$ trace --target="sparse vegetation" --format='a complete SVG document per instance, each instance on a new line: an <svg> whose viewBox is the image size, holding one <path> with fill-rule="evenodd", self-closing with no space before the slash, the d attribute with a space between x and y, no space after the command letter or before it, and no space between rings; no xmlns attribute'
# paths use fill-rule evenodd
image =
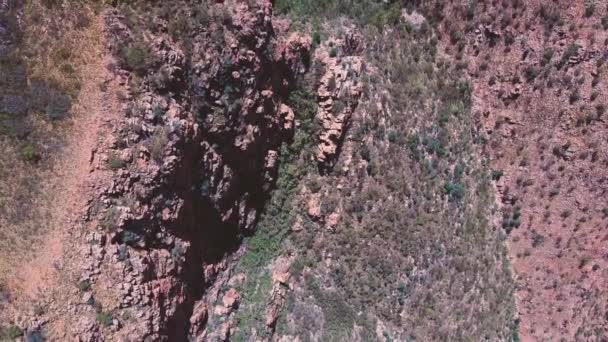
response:
<svg viewBox="0 0 608 342"><path fill-rule="evenodd" d="M126 164L119 155L115 152L108 154L107 164L109 168L113 170L117 170L125 167Z"/></svg>
<svg viewBox="0 0 608 342"><path fill-rule="evenodd" d="M596 291L586 291L590 278L604 277L605 260L597 255L608 210L601 203L605 165L605 56L599 22L608 31L605 8L588 1L576 7L576 15L563 4L514 0L480 2L341 0L273 0L274 14L290 16L290 30L311 32L313 47L327 53L334 63L350 63L348 58L363 57L364 73L354 76L352 70L329 80L334 115L356 106L344 92L343 76L360 83L363 94L346 126L349 131L338 149L342 154L329 169L316 164L316 87L325 67L311 56L312 73L299 75L297 80L258 76L234 58L233 41L246 37L225 2L188 2L188 6L121 0L111 3L124 14L124 23L133 33L113 51L120 65L129 71L129 93L121 92L120 101L129 106L128 117L145 112L147 123L129 126L138 138L121 137L114 152L100 155L109 170L129 169L133 178L142 160L162 164L169 143L179 150L179 131L148 128L169 118L166 104L136 105L149 88L159 92L169 104L179 87L189 87L181 95L193 98L183 109L196 117L202 135L214 143L202 147L215 152L239 147L233 133L256 120L253 106L243 99L248 82L273 87L267 106L280 106L284 94L291 93L288 103L296 115L296 129L291 141L278 149L279 175L263 175L277 180L271 195L247 184L248 196L266 204L253 232L233 232L247 247L243 250L219 250L227 269L241 298L234 314L221 316L210 306L207 332L215 334L226 320L235 320L229 340L293 338L327 341L357 340L414 341L520 341L539 339L600 339L606 308ZM33 45L0 61L0 147L6 146L7 162L0 162L0 176L9 175L11 170L25 170L18 187L36 192L37 168L48 167L61 138L81 86L85 62L80 58L92 36L87 28L96 25L87 2L59 1L25 2L23 40ZM143 241L137 229L116 230L124 208L125 225L130 223L128 198L109 196L105 202L95 203L91 221L110 233L120 261L128 263L134 246ZM203 87L191 87L206 67L175 72L159 68L150 41L159 31L190 58L194 47L207 43L205 59L219 66ZM263 41L247 41L238 53L264 45L263 56L251 68L276 62L275 45L283 48L281 36ZM14 205L0 198L0 211L10 211L14 222L30 219L31 198ZM288 285L277 282L271 267L281 256L293 261ZM180 268L192 252L177 240L166 246L172 262ZM100 327L111 327L119 311L104 311L98 301L90 300L97 313L90 312ZM29 245L15 242L33 231L20 229L14 236L0 230L0 249L13 244L20 250ZM213 199L216 185L211 177L191 188L204 202ZM284 301L277 324L264 321L269 304ZM253 130L249 154L254 155L269 136ZM346 31L355 33L365 48L341 45ZM1 329L1 338L18 339L24 334L16 325ZM72 290L91 291L89 281L71 282ZM67 31L38 44L35 35ZM515 314L514 291L525 291L519 298L522 311ZM222 184L228 193L243 184ZM575 309L566 301L569 294L578 301ZM505 242L509 242L513 265L509 264ZM231 163L250 162L222 155ZM287 297L271 295L279 287ZM211 288L226 293L227 284ZM144 8L151 13L143 19L139 12ZM53 23L43 31L39 23ZM566 336L576 326L576 336Z"/></svg>
<svg viewBox="0 0 608 342"><path fill-rule="evenodd" d="M13 273L12 269L29 258L32 252L38 250L37 241L50 225L48 221L47 204L57 199L47 194L44 187L50 187L57 182L56 172L52 170L53 163L61 156L63 147L74 126L66 118L79 118L72 105L78 97L82 85L84 68L99 56L102 35L98 33L98 27L92 24L91 18L96 15L90 1L62 1L62 6L46 6L44 1L13 1L2 6L1 15L0 90L0 147L4 153L0 165L0 244L0 285Z"/></svg>
<svg viewBox="0 0 608 342"><path fill-rule="evenodd" d="M560 60L556 65L558 69L560 69L565 65L566 65L570 58L578 54L579 50L579 46L575 43L571 43L564 52Z"/></svg>
<svg viewBox="0 0 608 342"><path fill-rule="evenodd" d="M89 290L91 286L91 285L90 281L86 280L83 280L77 283L77 287L81 292L85 292Z"/></svg>
<svg viewBox="0 0 608 342"><path fill-rule="evenodd" d="M313 141L311 138L316 110L316 103L313 95L302 89L291 94L289 102L301 121L300 130L297 131L291 144L282 148L279 175L276 189L260 220L256 234L244 241L247 245L247 252L240 258L238 267L249 275L242 289L242 299L245 307L238 311L237 320L240 329L233 341L245 341L251 329L260 327L264 323L260 321L259 310L263 309L268 299L269 291L272 285L269 274L262 270L275 258L281 255L285 247L284 243L287 238L295 219L294 197L300 181L305 174L314 174L313 168L304 156L310 156Z"/></svg>
<svg viewBox="0 0 608 342"><path fill-rule="evenodd" d="M299 266L297 285L304 292L297 294L291 293L277 327L285 334L306 337L311 326L326 340L339 340L351 336L353 323L361 327L360 336L373 336L375 319L410 328L400 332L386 331L395 340L414 338L442 340L454 333L463 338L473 336L466 319L456 319L450 328L442 323L447 316L454 318L453 311L447 312L447 307L471 308L464 302L449 297L428 301L429 295L446 293L444 278L468 287L455 269L474 277L485 277L496 261L505 262L504 251L484 216L490 208L489 192L490 172L467 157L477 148L471 134L470 100L471 84L458 77L448 64L439 65L426 33L416 31L406 25L384 27L382 35L378 36L375 28L368 27L366 41L371 42L366 57L368 62L384 71L386 79L365 80L368 87L363 106L370 118L358 118L353 124L353 157L366 162L366 172L343 171L339 160L334 172L315 180L315 193L322 195L321 214L326 218L338 210L341 220L331 234L322 233L325 229L322 224L310 220L304 207L308 197L295 195L293 204L275 212L275 204L285 189L298 189L299 170L308 168L301 163L309 158L298 157L295 168L281 166L277 188L255 235L247 241L248 250L239 263L250 274L262 274L263 267L276 257L285 253L285 248L297 251L299 258L311 260L306 267ZM500 307L500 322L475 325L494 337L517 336L512 319L513 307L509 272L491 276L492 284L504 294L494 298ZM251 314L263 306L264 297L255 295L260 288L248 279L243 289L242 313L238 313L240 340L252 329L263 324ZM369 96L380 89L388 89L382 107L390 108L391 116L374 111ZM467 257L452 259L446 254L430 252L431 240L433 245L444 244L448 249L466 251ZM297 217L305 228L297 233L287 233ZM475 320L485 320L481 310L473 309ZM425 100L431 97L437 109L433 111ZM406 115L412 112L425 114L415 119ZM331 266L326 266L328 252L332 255ZM289 177L296 182L283 183L283 177ZM290 324L280 320L289 314ZM341 184L340 193L336 193L335 184ZM411 274L414 267L424 273ZM466 270L478 270L474 276Z"/></svg>
<svg viewBox="0 0 608 342"><path fill-rule="evenodd" d="M96 322L100 325L106 327L108 327L113 324L112 323L113 318L111 314L107 312L98 312L96 316Z"/></svg>
<svg viewBox="0 0 608 342"><path fill-rule="evenodd" d="M0 340L15 341L24 334L23 333L23 332L18 326L14 325L10 325L9 327L3 328L0 327Z"/></svg>
<svg viewBox="0 0 608 342"><path fill-rule="evenodd" d="M31 162L35 161L38 159L38 155L35 150L35 149L32 145L28 145L21 149L21 155L24 160Z"/></svg>
<svg viewBox="0 0 608 342"><path fill-rule="evenodd" d="M148 65L150 57L146 47L144 46L134 46L130 47L125 47L123 51L123 56L126 67L132 70L141 75L148 71Z"/></svg>
<svg viewBox="0 0 608 342"><path fill-rule="evenodd" d="M539 69L533 66L529 66L524 69L524 75L527 81L530 82L532 81L539 75L540 71Z"/></svg>
<svg viewBox="0 0 608 342"><path fill-rule="evenodd" d="M380 2L369 0L354 2L347 0L315 1L317 0L279 0L274 3L274 8L277 14L288 14L297 20L301 20L314 17L318 17L329 18L341 16L347 16L352 18L362 25L371 25L381 29L386 25L394 25L398 23L401 11L401 5L398 1L392 0Z"/></svg>
<svg viewBox="0 0 608 342"><path fill-rule="evenodd" d="M103 212L100 219L100 225L103 229L107 231L111 231L115 229L120 215L120 212L116 207L112 206Z"/></svg>
<svg viewBox="0 0 608 342"><path fill-rule="evenodd" d="M167 134L164 130L157 130L149 139L148 146L152 159L159 163L163 160L165 149L169 141Z"/></svg>

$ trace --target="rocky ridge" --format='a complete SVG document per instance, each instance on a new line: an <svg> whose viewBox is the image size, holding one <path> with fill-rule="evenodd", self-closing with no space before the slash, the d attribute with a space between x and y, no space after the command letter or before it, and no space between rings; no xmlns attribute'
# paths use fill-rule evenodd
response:
<svg viewBox="0 0 608 342"><path fill-rule="evenodd" d="M109 185L99 188L82 219L84 233L82 243L76 242L72 252L83 256L78 270L74 270L78 286L65 294L67 307L52 313L22 318L19 323L27 331L36 331L44 325L51 331L59 331L61 325L67 324L66 337L86 341L130 339L135 340L205 340L208 311L204 297L216 278L227 266L227 256L238 250L241 236L253 233L258 214L275 180L279 147L291 138L295 126L294 113L283 101L289 92L298 73L305 70L310 48L310 38L296 34L281 39L273 29L270 1L249 4L233 2L211 6L224 16L208 27L200 27L190 42L176 41L166 31L166 23L157 19L146 36L148 70L140 74L123 54L136 53L138 34L130 27L129 18L114 10L105 13L108 47L120 62L112 68L125 89L122 119L115 124L114 136L96 151L93 160L94 168L111 170L114 174ZM238 305L238 293L225 297L226 313ZM67 313L62 317L55 316L60 312Z"/></svg>
<svg viewBox="0 0 608 342"><path fill-rule="evenodd" d="M347 33L344 38L328 40L325 46L317 51L316 57L325 68L325 72L321 78L317 92L319 103L319 111L317 116L322 129L319 138L318 150L316 156L318 162L322 168L329 168L333 165L342 145L352 115L358 104L363 88L359 78L364 70L364 64L361 56L353 55L353 53L362 48L362 37L353 31ZM338 46L346 56L336 56Z"/></svg>

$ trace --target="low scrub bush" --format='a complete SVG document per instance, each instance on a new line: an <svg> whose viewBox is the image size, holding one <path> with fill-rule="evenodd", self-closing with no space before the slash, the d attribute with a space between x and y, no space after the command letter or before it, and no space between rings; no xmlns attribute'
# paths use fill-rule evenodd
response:
<svg viewBox="0 0 608 342"><path fill-rule="evenodd" d="M90 281L86 280L83 280L77 283L77 287L81 292L85 292L89 290L91 286L91 285Z"/></svg>
<svg viewBox="0 0 608 342"><path fill-rule="evenodd" d="M66 95L58 93L54 93L49 97L48 102L45 109L45 113L50 120L57 120L61 119L65 117L69 111L71 107L71 99Z"/></svg>
<svg viewBox="0 0 608 342"><path fill-rule="evenodd" d="M124 66L129 70L133 71L139 75L144 75L148 71L151 58L149 54L148 48L142 45L136 45L129 47L125 47L122 52L122 57L124 62Z"/></svg>
<svg viewBox="0 0 608 342"><path fill-rule="evenodd" d="M99 312L96 316L96 322L102 326L107 327L109 327L112 323L113 318L111 314L106 312Z"/></svg>
<svg viewBox="0 0 608 342"><path fill-rule="evenodd" d="M115 152L111 152L108 156L107 163L108 167L112 170L117 170L123 168L126 164L119 155Z"/></svg>
<svg viewBox="0 0 608 342"><path fill-rule="evenodd" d="M8 327L0 329L0 340L5 341L3 340L12 341L17 340L19 337L23 336L23 332L18 326L14 325L13 325L8 326Z"/></svg>
<svg viewBox="0 0 608 342"><path fill-rule="evenodd" d="M37 161L39 158L39 156L35 149L33 145L28 145L23 148L22 147L21 154L22 158L26 161L31 162Z"/></svg>
<svg viewBox="0 0 608 342"><path fill-rule="evenodd" d="M165 149L169 141L167 134L164 129L159 129L149 138L148 143L148 148L150 152L152 159L159 163L161 163L163 159Z"/></svg>

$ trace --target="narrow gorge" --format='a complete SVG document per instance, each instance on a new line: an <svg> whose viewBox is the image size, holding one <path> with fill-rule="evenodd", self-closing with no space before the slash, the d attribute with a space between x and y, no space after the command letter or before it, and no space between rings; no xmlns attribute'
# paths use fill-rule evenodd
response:
<svg viewBox="0 0 608 342"><path fill-rule="evenodd" d="M0 341L298 341L605 341L608 337L606 225L608 210L603 200L606 190L606 62L608 58L608 6L598 1L566 1L232 0L0 0L0 185Z"/></svg>

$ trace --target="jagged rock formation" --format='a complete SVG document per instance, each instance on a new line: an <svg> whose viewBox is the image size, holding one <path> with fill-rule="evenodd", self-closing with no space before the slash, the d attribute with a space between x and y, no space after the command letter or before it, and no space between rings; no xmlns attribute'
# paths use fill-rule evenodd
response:
<svg viewBox="0 0 608 342"><path fill-rule="evenodd" d="M96 33L104 26L107 53L95 63L98 73L84 84L94 98L84 109L104 104L95 116L105 123L89 128L100 140L89 136L75 159L81 161L74 186L83 183L83 194L60 209L87 206L73 226L57 235L65 255L41 253L57 277L39 296L32 286L18 313L3 314L4 307L16 308L0 285L0 341L7 331L18 339L166 341L274 341L503 340L606 339L606 258L601 251L608 210L599 199L606 193L604 130L608 16L598 2L537 1L527 2L357 1L181 0L169 2L115 1L96 14ZM0 1L0 54L19 39L10 30L10 1ZM45 14L68 11L70 1L33 2ZM0 95L4 107L26 90L15 89ZM29 115L27 107L11 107L13 117ZM273 2L283 18L273 17Z"/></svg>
<svg viewBox="0 0 608 342"><path fill-rule="evenodd" d="M349 54L356 52L362 44L361 37L351 32L342 39L333 39L328 41L327 46L317 51L317 57L325 67L325 73L321 78L317 93L319 102L319 111L317 115L322 128L319 137L319 143L316 157L321 169L331 168L340 149L350 122L351 116L357 105L362 92L362 85L359 78L364 68L363 57ZM338 57L336 51L339 46L345 55Z"/></svg>
<svg viewBox="0 0 608 342"><path fill-rule="evenodd" d="M160 87L154 74L144 80L144 90L129 118L129 127L138 129L125 131L125 140L135 143L142 141L139 151L132 147L119 152L126 163L134 155L137 171L119 171L117 180L104 196L127 199L135 203L133 208L111 206L106 210L120 210L118 229L111 238L110 255L118 265L125 265L122 271L125 278L136 279L135 284L123 286L121 307L127 308L137 304L147 306L140 321L129 326L128 337L138 339L150 336L157 338L182 339L188 335L198 339L204 339L205 310L197 301L222 267L222 256L236 247L241 233L253 229L260 208L275 177L279 146L292 135L294 114L281 100L288 92L301 58L309 49L306 40L295 43L291 40L275 55L264 53L271 49L272 27L269 2L261 2L255 12L245 4L236 4L230 20L235 31L226 33L224 44L229 48L217 53L201 33L194 40L188 57L166 36L155 37L151 50L160 66L157 72L165 77ZM163 97L164 89L184 88L192 101L177 94ZM118 27L112 23L121 20L119 16L109 15L109 27ZM112 275L104 272L104 276L113 279ZM211 27L211 34L220 27ZM111 33L120 37L122 31Z"/></svg>
<svg viewBox="0 0 608 342"><path fill-rule="evenodd" d="M290 91L297 73L306 69L311 40L299 34L285 39L277 36L272 25L271 4L268 0L248 3L231 2L209 6L221 18L190 33L188 41L172 38L166 31L166 22L156 17L143 37L134 30L132 21L115 9L105 15L108 47L116 56L120 66L114 66L116 75L126 87L124 111L111 144L95 152L102 162L96 166L115 170L111 182L92 199L83 224L90 229L85 244L77 247L84 257L78 282L83 293L75 295L83 305L70 305L70 314L63 318L72 335L83 341L110 340L205 340L208 311L203 296L219 272L226 267L225 256L236 250L243 235L252 233L260 210L275 180L279 147L292 137L294 126L294 113L283 101ZM233 293L233 297L225 299L227 310L238 304L238 294ZM138 70L132 59L146 64L145 70ZM30 329L36 329L40 322L32 319Z"/></svg>

